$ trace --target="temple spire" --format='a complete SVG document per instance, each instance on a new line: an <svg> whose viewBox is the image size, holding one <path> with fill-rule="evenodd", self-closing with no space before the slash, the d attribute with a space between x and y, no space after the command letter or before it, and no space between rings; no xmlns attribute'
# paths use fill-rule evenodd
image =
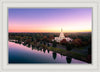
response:
<svg viewBox="0 0 100 72"><path fill-rule="evenodd" d="M62 29L61 27L61 31L62 33Z"/></svg>

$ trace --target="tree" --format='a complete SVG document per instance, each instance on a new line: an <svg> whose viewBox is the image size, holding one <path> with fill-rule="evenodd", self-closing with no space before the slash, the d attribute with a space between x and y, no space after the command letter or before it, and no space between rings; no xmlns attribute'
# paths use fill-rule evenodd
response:
<svg viewBox="0 0 100 72"><path fill-rule="evenodd" d="M46 42L44 40L43 44L46 45Z"/></svg>
<svg viewBox="0 0 100 72"><path fill-rule="evenodd" d="M59 42L63 45L66 45L67 42L66 39L64 39Z"/></svg>
<svg viewBox="0 0 100 72"><path fill-rule="evenodd" d="M83 44L82 43L81 39L77 38L78 39L74 39L72 42L73 45L77 47L79 47Z"/></svg>
<svg viewBox="0 0 100 72"><path fill-rule="evenodd" d="M50 34L49 39L54 39L54 37L55 36L51 35Z"/></svg>
<svg viewBox="0 0 100 72"><path fill-rule="evenodd" d="M66 44L66 48L68 51L72 50L72 47L70 42L67 42Z"/></svg>
<svg viewBox="0 0 100 72"><path fill-rule="evenodd" d="M65 38L66 37L69 35L65 34Z"/></svg>
<svg viewBox="0 0 100 72"><path fill-rule="evenodd" d="M44 36L43 38L43 42L44 40L46 43L47 40L47 36Z"/></svg>
<svg viewBox="0 0 100 72"><path fill-rule="evenodd" d="M54 39L53 43L53 47L56 47L57 45L56 41Z"/></svg>
<svg viewBox="0 0 100 72"><path fill-rule="evenodd" d="M24 42L27 44L30 44L31 40L32 39L28 39Z"/></svg>
<svg viewBox="0 0 100 72"><path fill-rule="evenodd" d="M48 47L50 47L50 44L48 42Z"/></svg>

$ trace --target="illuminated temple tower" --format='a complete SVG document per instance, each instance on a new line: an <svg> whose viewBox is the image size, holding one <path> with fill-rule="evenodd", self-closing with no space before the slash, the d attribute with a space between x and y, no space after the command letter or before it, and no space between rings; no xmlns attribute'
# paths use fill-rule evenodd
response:
<svg viewBox="0 0 100 72"><path fill-rule="evenodd" d="M55 37L55 39L53 41L55 40L56 42L60 42L61 40L66 39L66 41L70 41L74 40L69 37L65 37L63 31L61 27L61 31L59 37Z"/></svg>
<svg viewBox="0 0 100 72"><path fill-rule="evenodd" d="M62 29L61 27L61 32L59 36L60 39L64 39L65 37L63 33Z"/></svg>

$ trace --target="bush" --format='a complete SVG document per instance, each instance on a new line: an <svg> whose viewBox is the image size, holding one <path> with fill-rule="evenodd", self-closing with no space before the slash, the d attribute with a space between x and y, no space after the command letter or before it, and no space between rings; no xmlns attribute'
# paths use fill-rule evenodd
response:
<svg viewBox="0 0 100 72"><path fill-rule="evenodd" d="M53 47L57 47L57 45L56 41L53 41Z"/></svg>

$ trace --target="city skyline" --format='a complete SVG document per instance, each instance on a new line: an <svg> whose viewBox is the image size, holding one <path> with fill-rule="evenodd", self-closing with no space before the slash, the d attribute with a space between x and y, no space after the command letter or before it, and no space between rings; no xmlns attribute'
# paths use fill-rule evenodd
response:
<svg viewBox="0 0 100 72"><path fill-rule="evenodd" d="M90 32L92 31L91 27L92 29L92 8L9 8L8 11L8 32L60 32L60 29L63 28L63 32Z"/></svg>

